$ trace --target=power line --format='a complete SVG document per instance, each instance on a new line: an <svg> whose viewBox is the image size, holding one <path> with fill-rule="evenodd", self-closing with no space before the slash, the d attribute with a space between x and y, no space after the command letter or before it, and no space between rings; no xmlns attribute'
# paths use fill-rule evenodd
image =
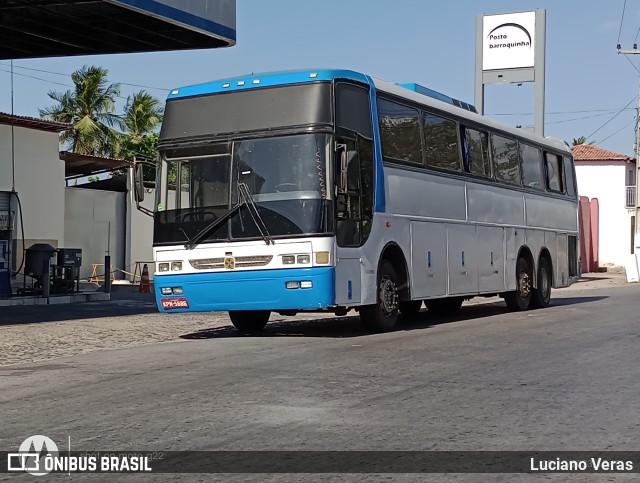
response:
<svg viewBox="0 0 640 483"><path fill-rule="evenodd" d="M45 70L26 67L18 66L14 66L14 69L18 68L20 69L32 71L37 72L45 73L67 77L67 78L71 76L70 74L63 73ZM116 82L119 84L127 86L139 87L141 88L158 90L165 91L169 91L172 89L158 87L135 84L123 82ZM35 79L42 80L48 82L57 83L53 81L49 81L44 79L37 78ZM0 61L0 65L8 66L9 65ZM20 75L26 75L24 74L17 74Z"/></svg>
<svg viewBox="0 0 640 483"><path fill-rule="evenodd" d="M614 119L619 115L632 103L639 97L636 94L626 105L607 121L601 126L593 132L593 133L586 137L587 141L590 138Z"/></svg>
<svg viewBox="0 0 640 483"><path fill-rule="evenodd" d="M624 1L621 20L620 24L619 33L617 44L620 44L620 40L622 27L623 23L626 6L626 0L624 0Z"/></svg>
<svg viewBox="0 0 640 483"><path fill-rule="evenodd" d="M639 74L640 72L640 71L636 65L630 60L627 54L624 55L624 56L634 68ZM640 33L640 30L639 31ZM635 46L635 43L634 44Z"/></svg>
<svg viewBox="0 0 640 483"><path fill-rule="evenodd" d="M599 142L599 143L603 143L604 142L615 135L624 130L628 129L631 124L635 124L636 122L636 120L635 120L628 124L627 124L610 135L600 141Z"/></svg>
<svg viewBox="0 0 640 483"><path fill-rule="evenodd" d="M15 75L21 76L37 80L62 86L69 87L73 87L70 85L48 80L37 77L10 71L11 70L0 69L0 71L10 73L12 76Z"/></svg>
<svg viewBox="0 0 640 483"><path fill-rule="evenodd" d="M61 83L29 75L16 72L11 73L11 71L5 70L0 68L0 72L5 72L9 73L13 76L15 75L33 79L52 84L63 86L69 88L75 88L75 86L73 85ZM128 96L126 97L121 95L118 95L115 97L126 100L130 97ZM1 62L0 65L4 65ZM132 85L131 83L126 85ZM145 87L143 86L137 86L140 87Z"/></svg>
<svg viewBox="0 0 640 483"><path fill-rule="evenodd" d="M573 114L584 113L600 112L607 113L616 112L619 108L610 108L608 109L600 109L584 110L566 111L562 111L546 112L545 115ZM493 116L520 116L533 115L533 112L524 112L522 113L489 113L486 115ZM634 108L624 109L627 110L634 110Z"/></svg>
<svg viewBox="0 0 640 483"><path fill-rule="evenodd" d="M597 117L601 117L607 115L610 111L605 113L592 115L590 116L586 116L575 118L561 120L553 121L546 122L546 124L557 124L566 122L570 122L580 120L589 119ZM626 110L636 110L632 108L628 108L630 109L623 109Z"/></svg>

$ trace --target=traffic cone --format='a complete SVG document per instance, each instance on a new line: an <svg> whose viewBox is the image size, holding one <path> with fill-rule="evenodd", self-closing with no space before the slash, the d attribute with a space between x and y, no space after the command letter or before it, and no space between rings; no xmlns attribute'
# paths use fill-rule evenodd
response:
<svg viewBox="0 0 640 483"><path fill-rule="evenodd" d="M141 279L139 287L139 293L150 293L150 281L149 276L148 265L144 264L141 276Z"/></svg>

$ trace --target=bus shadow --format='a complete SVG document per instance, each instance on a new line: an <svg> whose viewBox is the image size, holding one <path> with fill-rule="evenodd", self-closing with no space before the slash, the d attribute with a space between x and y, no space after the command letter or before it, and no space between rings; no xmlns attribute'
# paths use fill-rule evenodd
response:
<svg viewBox="0 0 640 483"><path fill-rule="evenodd" d="M232 326L205 329L180 336L182 339L191 340L251 337L298 337L321 338L349 338L380 335L367 331L363 326L356 312L350 312L347 316L298 319L280 316L274 313L264 330L258 334L242 334ZM418 330L423 330L442 325L479 319L495 316L502 316L510 313L503 301L477 304L464 305L459 312L449 315L436 315L423 308L419 313L411 316L400 316L394 332ZM608 298L605 296L575 297L560 298L552 300L551 307L571 306L577 304L594 302Z"/></svg>

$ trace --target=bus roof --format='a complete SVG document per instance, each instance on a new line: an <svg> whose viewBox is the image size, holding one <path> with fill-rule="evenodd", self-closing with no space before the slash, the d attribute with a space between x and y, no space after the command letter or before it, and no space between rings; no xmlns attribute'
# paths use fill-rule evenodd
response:
<svg viewBox="0 0 640 483"><path fill-rule="evenodd" d="M347 79L375 86L376 90L384 92L447 112L458 117L462 117L479 124L539 143L542 142L570 154L570 149L564 141L549 137L543 137L523 129L517 128L475 113L473 106L417 84L395 84L350 70L338 69L308 69L302 70L260 73L253 73L242 76L224 79L173 89L168 96L168 100L196 96L242 90L321 81L329 81L335 79Z"/></svg>
<svg viewBox="0 0 640 483"><path fill-rule="evenodd" d="M302 70L251 74L194 85L172 90L167 99L186 97L233 91L289 84L296 84L341 78L371 84L371 78L363 74L354 71L335 69L327 69L311 70Z"/></svg>

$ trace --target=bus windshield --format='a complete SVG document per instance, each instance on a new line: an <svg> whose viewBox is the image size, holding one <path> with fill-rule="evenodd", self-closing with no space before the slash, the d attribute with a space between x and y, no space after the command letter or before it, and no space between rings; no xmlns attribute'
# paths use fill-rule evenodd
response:
<svg viewBox="0 0 640 483"><path fill-rule="evenodd" d="M328 205L331 196L327 188L327 175L331 158L331 138L329 134L310 133L297 135L247 139L196 147L166 149L163 154L160 197L155 218L154 243L177 243L188 242L190 238L235 207L240 201L238 193L239 184L246 185L263 223L272 237L326 233L331 228ZM250 211L241 206L228 222L218 225L202 238L202 242L255 239L262 235Z"/></svg>

